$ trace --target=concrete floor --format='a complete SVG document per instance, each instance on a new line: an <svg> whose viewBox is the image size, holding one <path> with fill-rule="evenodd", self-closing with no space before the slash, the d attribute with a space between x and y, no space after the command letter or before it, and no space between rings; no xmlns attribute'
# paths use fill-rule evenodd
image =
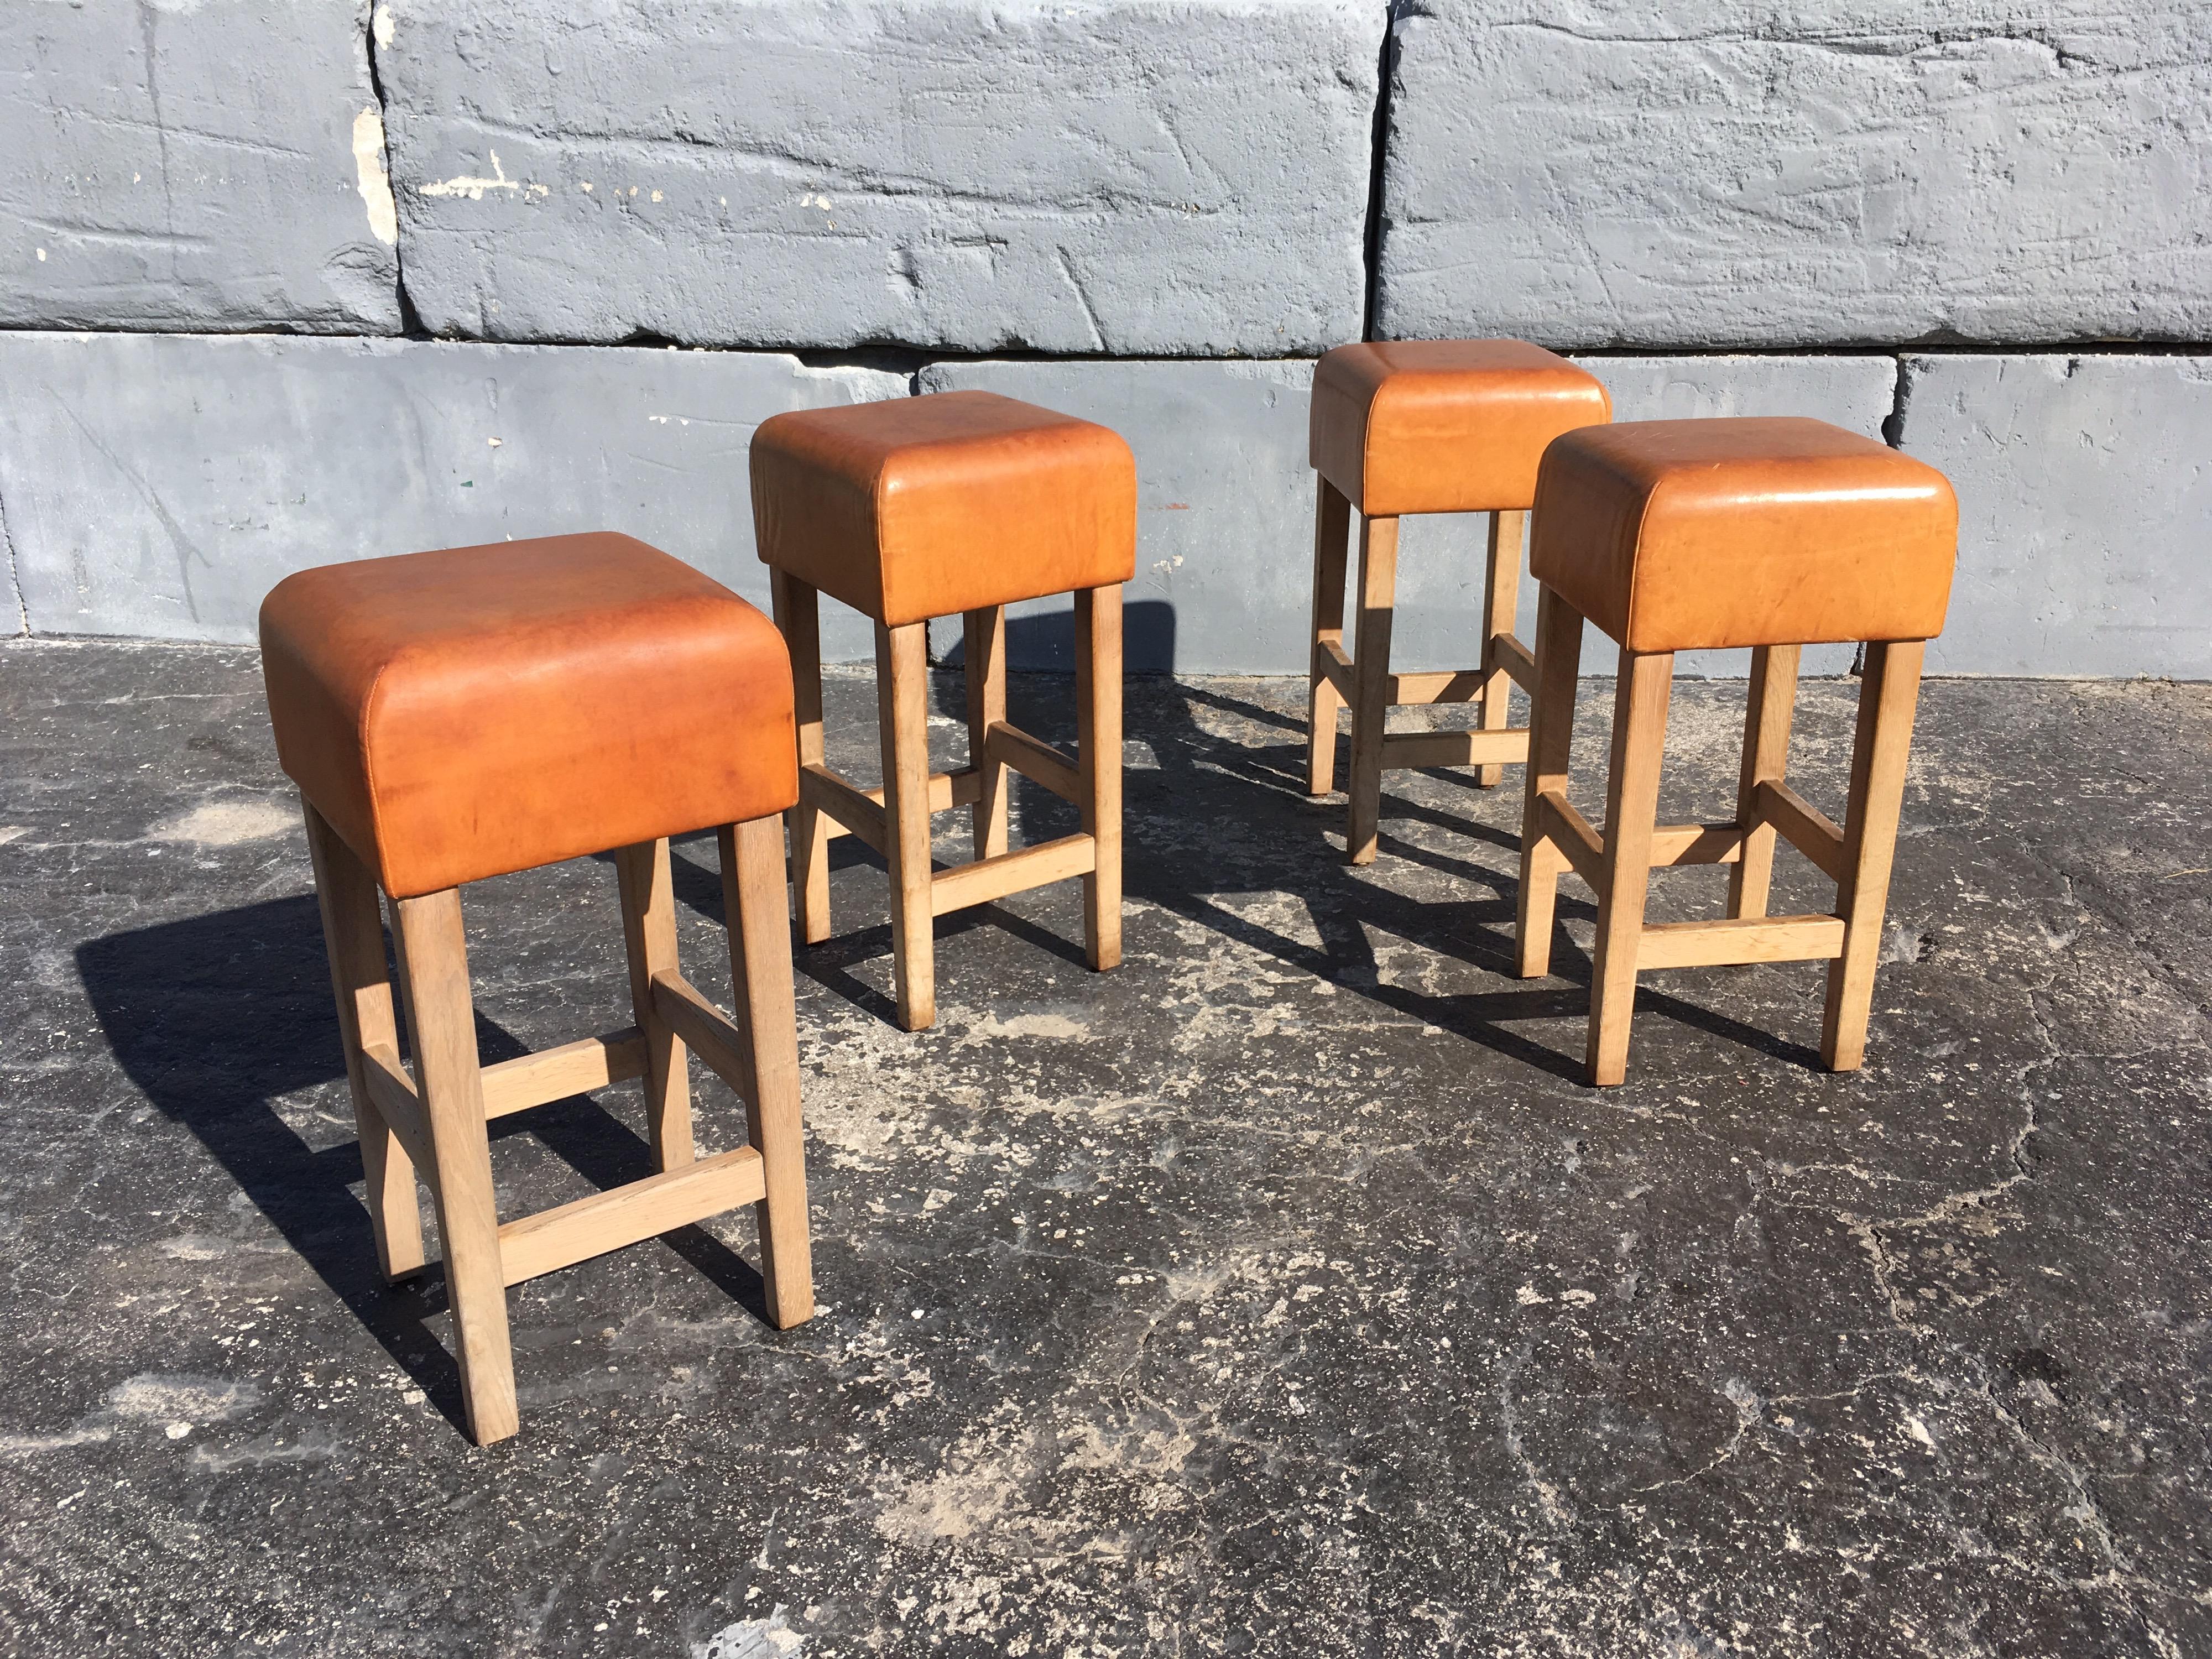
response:
<svg viewBox="0 0 2212 1659"><path fill-rule="evenodd" d="M439 1284L375 1281L303 842L270 750L250 653L61 643L0 647L0 1647L21 1655L2194 1655L2212 1652L2212 688L1939 682L1923 700L1869 1070L1838 1078L1813 1069L1822 969L1809 965L1669 973L1644 992L1626 1086L1597 1093L1577 1081L1587 963L1565 949L1556 980L1506 979L1518 792L1398 774L1374 868L1341 865L1341 805L1301 797L1297 687L1274 681L1131 684L1127 962L1105 977L1083 969L1072 885L940 925L939 1027L911 1037L891 1029L880 868L841 851L836 940L799 958L821 1316L786 1334L763 1326L744 1216L530 1283L512 1296L523 1432L488 1452L463 1441ZM589 860L471 890L487 1057L625 1023L612 870ZM642 1172L634 1089L501 1121L494 1156L509 1214ZM1732 794L1740 687L1680 688L1666 816L1719 815ZM1853 686L1808 685L1797 773L1814 797L1836 802ZM678 850L688 964L722 996L711 840ZM832 682L833 747L871 775L869 682ZM1065 684L1017 684L1016 718L1064 732ZM1714 906L1719 875L1659 878L1662 915ZM702 1146L741 1134L733 1103L701 1076ZM1586 684L1583 778L1595 779L1605 688ZM1021 788L1028 832L1053 834L1065 810ZM1823 901L1808 866L1789 858L1783 900ZM1588 894L1569 883L1563 925L1587 942Z"/></svg>

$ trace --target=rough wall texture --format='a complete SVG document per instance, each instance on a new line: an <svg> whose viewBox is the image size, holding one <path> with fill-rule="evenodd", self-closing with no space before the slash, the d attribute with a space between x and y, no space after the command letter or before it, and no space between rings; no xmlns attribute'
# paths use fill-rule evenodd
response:
<svg viewBox="0 0 2212 1659"><path fill-rule="evenodd" d="M235 331L276 327L350 333L398 331L396 226L385 171L380 107L368 61L368 0L13 0L0 8L0 325Z"/></svg>
<svg viewBox="0 0 2212 1659"><path fill-rule="evenodd" d="M2098 1L1761 0L1752 5L1583 4L1582 0L1412 0L1399 21L1386 163L1376 320L1388 337L1515 333L1559 344L1788 345L1943 340L2019 343L2103 338L2203 339L2212 330L2212 160L2203 116L2212 102L2212 41L2196 0L2114 7Z"/></svg>
<svg viewBox="0 0 2212 1659"><path fill-rule="evenodd" d="M2037 675L2059 662L2070 673L2206 678L2212 673L2212 362L2202 357L2069 357L2039 356L1907 357L1905 447L1949 474L1960 495L1963 531L1950 629L1929 650L1932 671Z"/></svg>
<svg viewBox="0 0 2212 1659"><path fill-rule="evenodd" d="M619 341L641 333L709 343L842 346L878 340L952 349L1207 355L1308 353L1358 334L1364 296L1362 253L1381 12L1364 0L1127 0L907 4L873 0L692 0L646 9L582 0L386 2L379 39L411 300L432 331L509 340Z"/></svg>
<svg viewBox="0 0 2212 1659"><path fill-rule="evenodd" d="M807 369L788 356L636 349L595 351L377 341L15 333L0 336L0 494L32 628L39 633L143 635L216 641L250 641L262 595L289 570L341 559L602 527L626 530L678 555L765 605L768 583L753 550L744 458L753 425L781 410L904 393L905 378L864 369ZM857 656L868 635L828 641Z"/></svg>
<svg viewBox="0 0 2212 1659"><path fill-rule="evenodd" d="M2212 675L2201 468L2209 419L2197 350L2212 343L2212 46L2185 0L2096 9L2085 0L1759 0L1750 10L1508 0L21 0L0 7L0 532L9 539L0 629L241 639L266 585L310 561L597 523L635 530L757 593L742 435L769 410L826 398L984 384L1106 421L1129 436L1143 469L1142 563L1130 599L1135 667L1294 672L1304 665L1311 536L1304 391L1315 351L1361 335L1520 334L1590 356L1625 417L1802 411L1882 434L1953 471L1966 506L1959 599L1934 661L1948 672ZM1467 660L1480 599L1480 526L1435 520L1407 527L1395 655L1407 667ZM1065 664L1065 608L1043 603L1016 630L1018 660ZM869 631L832 606L828 650L867 655ZM343 343L204 338L252 331L354 335ZM727 355L635 349L668 340L748 349ZM1684 660L1685 672L1740 672L1738 654ZM2137 342L2118 356L2066 345L2105 335Z"/></svg>

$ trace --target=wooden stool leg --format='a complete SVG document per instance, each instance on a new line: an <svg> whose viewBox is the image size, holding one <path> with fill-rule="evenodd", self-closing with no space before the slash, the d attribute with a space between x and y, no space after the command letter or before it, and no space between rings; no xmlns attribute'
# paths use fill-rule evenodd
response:
<svg viewBox="0 0 2212 1659"><path fill-rule="evenodd" d="M1123 739L1122 596L1119 584L1079 591L1074 595L1078 664L1079 738L1082 828L1094 840L1094 869L1083 877L1086 939L1091 967L1102 971L1118 966L1121 958L1121 866Z"/></svg>
<svg viewBox="0 0 2212 1659"><path fill-rule="evenodd" d="M1802 648L1793 645L1755 648L1753 653L1736 823L1744 836L1740 860L1730 867L1727 915L1732 918L1758 918L1766 914L1777 837L1776 829L1759 817L1757 787L1763 781L1781 782L1785 773Z"/></svg>
<svg viewBox="0 0 2212 1659"><path fill-rule="evenodd" d="M1511 635L1515 627L1527 515L1525 512L1492 513L1486 559L1484 641L1481 659L1483 684L1480 725L1484 731L1503 731L1509 724L1511 678L1498 661L1495 641L1502 635ZM1504 764L1492 762L1474 769L1479 787L1493 787L1502 780Z"/></svg>
<svg viewBox="0 0 2212 1659"><path fill-rule="evenodd" d="M1517 974L1522 978L1540 977L1549 972L1557 884L1568 866L1566 857L1543 831L1538 798L1547 791L1565 797L1584 618L1556 592L1547 586L1540 588L1538 623L1534 649L1537 688L1532 701L1530 747L1528 759L1516 926Z"/></svg>
<svg viewBox="0 0 2212 1659"><path fill-rule="evenodd" d="M1007 850L1008 814L1006 767L988 758L986 744L991 726L1006 720L1006 696L1004 607L995 606L963 613L963 635L970 767L978 771L980 792L972 807L974 854L978 860L1001 854Z"/></svg>
<svg viewBox="0 0 2212 1659"><path fill-rule="evenodd" d="M1592 983L1592 999L1586 1056L1594 1085L1614 1085L1624 1080L1648 884L1673 666L1672 653L1636 653L1624 647L1620 652Z"/></svg>
<svg viewBox="0 0 2212 1659"><path fill-rule="evenodd" d="M1837 1072L1856 1069L1863 1062L1875 975L1881 945L1887 899L1924 650L1923 641L1869 642L1863 672L1844 841L1844 880L1838 884L1837 912L1845 922L1844 950L1829 969L1820 1050L1824 1065Z"/></svg>
<svg viewBox="0 0 2212 1659"><path fill-rule="evenodd" d="M392 920L417 1087L422 1099L434 1163L434 1188L470 1434L479 1443L489 1443L515 1433L518 1423L501 1247L459 891L450 890L394 902Z"/></svg>
<svg viewBox="0 0 2212 1659"><path fill-rule="evenodd" d="M723 828L719 836L734 1007L748 1044L752 1086L748 1114L750 1142L762 1155L765 1195L756 1207L767 1305L770 1322L786 1329L811 1317L814 1310L793 981L776 822L770 817Z"/></svg>
<svg viewBox="0 0 2212 1659"><path fill-rule="evenodd" d="M770 571L775 619L784 637L792 659L798 758L801 768L823 762L823 706L817 594L815 589L780 570ZM790 871L799 938L805 944L822 943L830 936L828 836L817 810L803 800L787 813L790 839Z"/></svg>
<svg viewBox="0 0 2212 1659"><path fill-rule="evenodd" d="M647 1069L644 1087L655 1168L665 1171L690 1164L695 1158L685 1046L654 1008L651 988L653 974L665 971L679 974L669 844L665 839L623 847L615 853L634 1017L647 1043Z"/></svg>
<svg viewBox="0 0 2212 1659"><path fill-rule="evenodd" d="M916 623L890 629L879 623L876 627L879 716L891 887L895 982L898 1024L908 1031L928 1028L934 1021L931 829L928 781L927 623Z"/></svg>
<svg viewBox="0 0 2212 1659"><path fill-rule="evenodd" d="M1366 517L1362 522L1352 729L1353 735L1347 844L1349 862L1356 866L1371 864L1376 855L1379 825L1382 745L1390 701L1389 651L1394 609L1398 521L1395 517Z"/></svg>
<svg viewBox="0 0 2212 1659"><path fill-rule="evenodd" d="M398 1053L398 1042L375 884L371 873L313 808L302 801L366 1186L366 1195L380 1267L388 1280L404 1277L425 1266L415 1170L404 1147L386 1122L368 1091L361 1055L365 1045L381 1044Z"/></svg>
<svg viewBox="0 0 2212 1659"><path fill-rule="evenodd" d="M1322 665L1342 644L1350 502L1327 478L1317 474L1311 638L1310 643L1310 715L1308 789L1310 795L1327 794L1333 788L1337 733L1337 714L1344 701Z"/></svg>

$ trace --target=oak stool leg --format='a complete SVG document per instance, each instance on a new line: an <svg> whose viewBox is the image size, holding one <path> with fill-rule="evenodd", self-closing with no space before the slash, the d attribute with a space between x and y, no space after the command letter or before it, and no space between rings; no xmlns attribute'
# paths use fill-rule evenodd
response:
<svg viewBox="0 0 2212 1659"><path fill-rule="evenodd" d="M1362 522L1352 729L1353 735L1347 843L1348 861L1358 866L1372 863L1376 854L1382 767L1382 754L1390 701L1389 659L1393 618L1399 520L1393 517L1366 517Z"/></svg>
<svg viewBox="0 0 2212 1659"><path fill-rule="evenodd" d="M479 1444L514 1435L519 1426L499 1232L459 891L449 890L393 902L394 933L416 1073L435 1165L434 1192L469 1431Z"/></svg>
<svg viewBox="0 0 2212 1659"><path fill-rule="evenodd" d="M654 1166L664 1172L695 1161L685 1046L654 1007L651 984L655 973L680 974L669 845L665 839L621 848L615 854L634 1017L647 1042L647 1066L644 1086Z"/></svg>
<svg viewBox="0 0 2212 1659"><path fill-rule="evenodd" d="M1527 513L1499 511L1491 514L1486 574L1485 628L1481 659L1482 684L1480 727L1486 731L1504 731L1509 724L1511 678L1499 661L1496 641L1500 635L1510 635L1515 629ZM1503 778L1503 763L1489 763L1474 769L1478 787L1495 787Z"/></svg>
<svg viewBox="0 0 2212 1659"><path fill-rule="evenodd" d="M1778 831L1759 813L1757 792L1761 782L1780 783L1785 776L1801 653L1798 645L1756 647L1753 653L1736 820L1743 838L1739 860L1730 867L1727 913L1730 918L1759 918L1766 915Z"/></svg>
<svg viewBox="0 0 2212 1659"><path fill-rule="evenodd" d="M752 1082L749 1115L750 1144L761 1153L765 1194L756 1208L767 1306L772 1324L785 1329L809 1319L814 1312L793 992L776 825L775 819L759 819L721 829L720 851L734 1004L746 1042Z"/></svg>
<svg viewBox="0 0 2212 1659"><path fill-rule="evenodd" d="M380 1045L398 1054L398 1042L376 886L371 872L313 807L302 802L365 1179L367 1200L380 1267L387 1279L398 1279L422 1268L426 1263L414 1166L404 1146L380 1114L368 1087L361 1054L365 1047Z"/></svg>
<svg viewBox="0 0 2212 1659"><path fill-rule="evenodd" d="M1342 647L1350 502L1327 478L1317 475L1311 639L1310 644L1310 711L1308 793L1311 795L1327 794L1333 787L1337 735L1337 714L1345 702L1333 678L1322 665Z"/></svg>
<svg viewBox="0 0 2212 1659"><path fill-rule="evenodd" d="M1079 591L1074 594L1078 662L1079 791L1082 828L1093 840L1094 866L1083 879L1086 939L1091 967L1103 971L1117 966L1121 960L1123 692L1121 588L1115 585Z"/></svg>
<svg viewBox="0 0 2212 1659"><path fill-rule="evenodd" d="M1518 977L1540 977L1549 972L1558 880L1567 868L1567 859L1544 832L1539 798L1548 792L1565 797L1583 627L1583 617L1550 587L1540 587L1538 622L1534 651L1537 688L1532 699L1530 740L1525 781L1525 796L1516 927Z"/></svg>
<svg viewBox="0 0 2212 1659"><path fill-rule="evenodd" d="M792 663L799 766L802 769L823 763L824 750L817 591L778 569L770 571L775 619L784 637ZM823 943L830 936L828 836L820 811L803 798L787 812L790 838L790 869L799 937L806 945Z"/></svg>
<svg viewBox="0 0 2212 1659"><path fill-rule="evenodd" d="M999 855L1007 851L1008 818L1007 768L987 753L989 730L1006 720L1006 676L1004 606L992 606L963 614L963 638L970 768L977 773L979 793L972 807L974 854L977 860Z"/></svg>
<svg viewBox="0 0 2212 1659"><path fill-rule="evenodd" d="M1586 1056L1593 1084L1607 1086L1624 1080L1649 876L1673 667L1672 653L1638 653L1624 647L1620 653L1592 975L1592 996Z"/></svg>
<svg viewBox="0 0 2212 1659"><path fill-rule="evenodd" d="M915 623L891 629L878 623L878 706L892 908L895 987L898 1024L908 1031L926 1029L934 1021L931 824L928 779L927 623Z"/></svg>
<svg viewBox="0 0 2212 1659"><path fill-rule="evenodd" d="M1837 911L1845 922L1844 949L1829 969L1820 1049L1823 1064L1835 1071L1854 1070L1862 1065L1924 651L1923 641L1869 643L1863 679L1843 850L1845 879L1838 884Z"/></svg>

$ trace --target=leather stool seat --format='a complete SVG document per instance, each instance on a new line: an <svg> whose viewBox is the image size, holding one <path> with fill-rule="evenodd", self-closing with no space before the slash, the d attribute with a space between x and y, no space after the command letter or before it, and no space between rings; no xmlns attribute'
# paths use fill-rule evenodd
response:
<svg viewBox="0 0 2212 1659"><path fill-rule="evenodd" d="M640 541L601 532L372 559L297 572L264 599L260 630L270 712L281 763L301 788L372 1227L383 1273L397 1280L427 1266L417 1182L434 1198L467 1431L482 1443L514 1434L520 1423L506 1291L512 1285L746 1205L756 1209L764 1308L779 1329L810 1318L813 1305L781 817L798 798L793 690L787 648L768 617L716 582ZM460 890L464 884L594 854L611 854L629 970L633 1024L485 1066L479 1049ZM492 1176L487 1122L638 1078L655 1174L502 1223ZM716 830L735 1020L699 994L681 972L670 836ZM744 1099L744 1144L704 1154L696 1144L688 1069L694 1054ZM388 973L380 908L388 910L398 994Z"/></svg>
<svg viewBox="0 0 2212 1659"><path fill-rule="evenodd" d="M797 800L792 681L785 644L769 617L718 583L641 541L598 532L371 559L300 572L276 585L262 608L261 636L276 746L283 769L392 897L407 898L614 848L774 816Z"/></svg>
<svg viewBox="0 0 2212 1659"><path fill-rule="evenodd" d="M1312 396L1310 464L1362 514L1372 517L1526 509L1534 497L1538 464L1548 443L1564 433L1610 419L1609 397L1598 380L1565 359L1531 343L1509 339L1361 343L1332 349L1317 363Z"/></svg>
<svg viewBox="0 0 2212 1659"><path fill-rule="evenodd" d="M1531 574L1618 642L1640 653L1845 641L1926 640L1942 632L1954 566L1958 513L1950 483L1933 467L1870 439L1811 418L1763 417L1629 422L1586 428L1562 437L1544 453L1535 497Z"/></svg>
<svg viewBox="0 0 2212 1659"><path fill-rule="evenodd" d="M1135 462L1126 442L1111 429L994 393L972 391L778 414L758 427L750 447L750 475L760 559L890 627L1124 581L1134 573Z"/></svg>

